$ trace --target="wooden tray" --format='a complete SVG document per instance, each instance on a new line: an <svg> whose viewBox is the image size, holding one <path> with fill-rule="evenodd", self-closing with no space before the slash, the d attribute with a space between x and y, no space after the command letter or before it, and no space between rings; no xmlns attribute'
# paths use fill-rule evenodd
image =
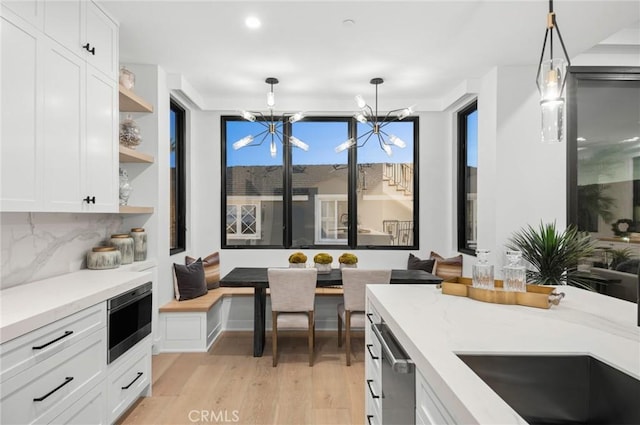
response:
<svg viewBox="0 0 640 425"><path fill-rule="evenodd" d="M556 293L554 287L538 285L527 285L527 292L521 292L503 291L503 280L495 280L495 289L491 290L472 287L472 278L457 277L442 282L442 294L468 297L480 301L501 304L514 304L547 309L552 305L558 305L560 301L564 296L564 293Z"/></svg>

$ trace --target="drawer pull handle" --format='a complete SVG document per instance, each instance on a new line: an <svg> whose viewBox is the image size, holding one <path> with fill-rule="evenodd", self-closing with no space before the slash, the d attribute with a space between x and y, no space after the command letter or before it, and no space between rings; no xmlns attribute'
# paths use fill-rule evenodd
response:
<svg viewBox="0 0 640 425"><path fill-rule="evenodd" d="M372 421L371 423L371 419L375 416L371 415L367 415L367 420L369 425L371 425Z"/></svg>
<svg viewBox="0 0 640 425"><path fill-rule="evenodd" d="M61 336L45 344L38 346L33 346L32 349L35 350L39 350L44 348L74 333L72 332L74 331L65 331L65 333Z"/></svg>
<svg viewBox="0 0 640 425"><path fill-rule="evenodd" d="M69 383L75 378L71 377L66 377L64 382L54 389L52 390L48 393L41 397L32 399L35 402L40 402L44 400L63 387Z"/></svg>
<svg viewBox="0 0 640 425"><path fill-rule="evenodd" d="M366 315L370 322L371 323L373 324L374 323L372 319L373 315L372 313L367 313Z"/></svg>
<svg viewBox="0 0 640 425"><path fill-rule="evenodd" d="M381 397L379 395L375 395L372 389L371 384L374 381L369 379L366 381L370 392L372 397L372 398L376 399Z"/></svg>
<svg viewBox="0 0 640 425"><path fill-rule="evenodd" d="M374 355L371 349L371 347L374 345L372 344L367 344L366 346L368 351L370 355L373 360L378 360L379 358L378 356Z"/></svg>
<svg viewBox="0 0 640 425"><path fill-rule="evenodd" d="M130 388L143 374L142 372L138 372L136 378L132 381L126 386L121 387L121 389L125 390Z"/></svg>

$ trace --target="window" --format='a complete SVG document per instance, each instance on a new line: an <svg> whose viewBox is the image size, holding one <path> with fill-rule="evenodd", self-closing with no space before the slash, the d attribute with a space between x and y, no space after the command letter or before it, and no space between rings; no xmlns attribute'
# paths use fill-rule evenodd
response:
<svg viewBox="0 0 640 425"><path fill-rule="evenodd" d="M310 145L308 151L292 147L277 138L275 156L270 155L270 136L261 142L264 127L261 123L244 121L239 117L226 116L221 121L224 168L224 180L222 199L225 222L223 226L223 247L317 248L397 247L401 249L416 249L417 174L415 160L417 156L418 120L414 117L388 124L384 130L404 140L407 146L403 149L394 148L392 157L387 156L374 138L359 148L336 153L335 146L369 129L358 124L353 117L308 117L292 124L285 120L277 122L277 131L286 141L290 134ZM255 136L253 144L234 151L232 144L249 135Z"/></svg>
<svg viewBox="0 0 640 425"><path fill-rule="evenodd" d="M170 104L170 196L170 255L185 251L186 247L186 205L185 164L185 120L186 115L185 111L182 107L172 100Z"/></svg>
<svg viewBox="0 0 640 425"><path fill-rule="evenodd" d="M474 256L477 244L477 182L478 160L478 120L477 101L475 101L457 113L458 127L458 222L458 251Z"/></svg>

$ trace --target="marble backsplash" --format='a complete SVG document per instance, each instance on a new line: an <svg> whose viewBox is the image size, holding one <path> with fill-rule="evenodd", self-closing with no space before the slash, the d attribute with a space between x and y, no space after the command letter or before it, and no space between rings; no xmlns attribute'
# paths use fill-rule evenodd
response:
<svg viewBox="0 0 640 425"><path fill-rule="evenodd" d="M86 267L85 257L88 250L95 246L104 244L111 234L122 232L123 218L116 214L33 213L0 213L1 229L0 233L1 245L1 264L0 285L1 289L80 270Z"/></svg>

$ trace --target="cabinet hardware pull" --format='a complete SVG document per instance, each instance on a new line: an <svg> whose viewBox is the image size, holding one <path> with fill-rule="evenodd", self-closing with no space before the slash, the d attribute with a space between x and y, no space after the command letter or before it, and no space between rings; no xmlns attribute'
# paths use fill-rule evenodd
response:
<svg viewBox="0 0 640 425"><path fill-rule="evenodd" d="M370 392L372 397L372 398L376 399L381 397L379 395L375 395L373 391L370 383L374 381L369 379L366 381Z"/></svg>
<svg viewBox="0 0 640 425"><path fill-rule="evenodd" d="M378 360L379 358L378 356L374 355L371 349L371 346L372 348L373 344L367 344L366 346L372 359L374 360Z"/></svg>
<svg viewBox="0 0 640 425"><path fill-rule="evenodd" d="M82 46L83 48L93 55L95 55L95 45L94 47L90 47L90 43L86 43L86 44Z"/></svg>
<svg viewBox="0 0 640 425"><path fill-rule="evenodd" d="M91 197L88 196L82 200L88 204L92 204L91 203L95 204L95 196Z"/></svg>
<svg viewBox="0 0 640 425"><path fill-rule="evenodd" d="M65 333L61 336L45 344L38 346L33 346L32 349L35 350L39 350L44 348L74 333L72 332L74 331L65 331Z"/></svg>
<svg viewBox="0 0 640 425"><path fill-rule="evenodd" d="M35 402L40 402L44 400L57 391L69 383L75 378L72 377L66 377L64 382L54 389L52 390L48 393L41 397L35 398L32 400Z"/></svg>
<svg viewBox="0 0 640 425"><path fill-rule="evenodd" d="M372 318L373 314L371 313L367 313L366 315L370 322L371 323L373 324L373 322Z"/></svg>
<svg viewBox="0 0 640 425"><path fill-rule="evenodd" d="M121 387L121 389L125 390L130 388L143 374L142 372L138 372L136 378L132 381L126 386Z"/></svg>
<svg viewBox="0 0 640 425"><path fill-rule="evenodd" d="M371 425L371 419L375 416L371 415L367 415L367 420L369 425Z"/></svg>

